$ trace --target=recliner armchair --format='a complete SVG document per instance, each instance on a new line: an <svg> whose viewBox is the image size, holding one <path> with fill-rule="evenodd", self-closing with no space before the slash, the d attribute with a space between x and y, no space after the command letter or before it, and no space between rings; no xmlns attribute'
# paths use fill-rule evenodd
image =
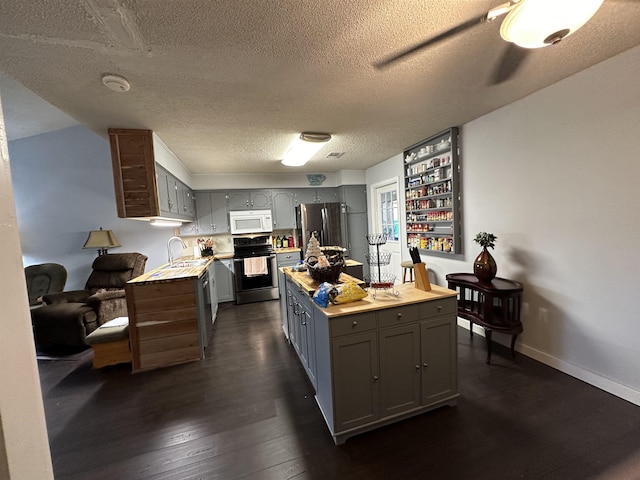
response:
<svg viewBox="0 0 640 480"><path fill-rule="evenodd" d="M125 292L124 287L128 281L144 273L147 257L139 253L126 253L122 254L108 254L97 257L92 264L93 270L83 290L62 292L43 296L44 306L32 311L32 320L36 344L41 349L56 347L75 347L86 346L86 336L103 324L112 319L127 315Z"/></svg>
<svg viewBox="0 0 640 480"><path fill-rule="evenodd" d="M67 277L67 272L64 266L56 263L44 263L40 264L30 265L24 268L30 308L39 308L42 304L42 298L45 294L63 292Z"/></svg>

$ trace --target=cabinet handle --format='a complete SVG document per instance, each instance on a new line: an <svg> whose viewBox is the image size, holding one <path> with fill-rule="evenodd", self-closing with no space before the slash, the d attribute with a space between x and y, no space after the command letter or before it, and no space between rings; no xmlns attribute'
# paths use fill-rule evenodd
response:
<svg viewBox="0 0 640 480"><path fill-rule="evenodd" d="M437 305L437 309L438 311L442 310L443 306L441 305Z"/></svg>
<svg viewBox="0 0 640 480"><path fill-rule="evenodd" d="M379 377L377 376L373 376L373 380L376 381L380 380L379 379Z"/></svg>
<svg viewBox="0 0 640 480"><path fill-rule="evenodd" d="M353 321L353 324L352 324L354 327L358 325L358 322L357 321Z"/></svg>
<svg viewBox="0 0 640 480"><path fill-rule="evenodd" d="M403 314L402 313L398 313L397 316L398 319L402 318Z"/></svg>
<svg viewBox="0 0 640 480"><path fill-rule="evenodd" d="M420 369L420 365L416 364L415 367L416 370L419 370Z"/></svg>
<svg viewBox="0 0 640 480"><path fill-rule="evenodd" d="M423 365L424 368L427 368L429 366L427 362L424 362Z"/></svg>

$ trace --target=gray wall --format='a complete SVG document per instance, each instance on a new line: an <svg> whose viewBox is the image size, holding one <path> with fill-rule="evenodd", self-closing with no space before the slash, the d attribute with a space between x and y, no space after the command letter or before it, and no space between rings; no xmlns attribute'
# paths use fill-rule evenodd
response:
<svg viewBox="0 0 640 480"><path fill-rule="evenodd" d="M534 358L640 405L640 372L637 361L640 356L639 312L636 300L640 292L640 252L640 215L637 210L640 200L640 162L637 155L640 150L640 46L463 126L461 132L464 257L460 260L445 260L424 255L423 259L442 283L447 273L472 271L472 262L481 249L471 239L480 231L493 232L498 238L493 254L498 264L498 276L519 280L525 284L523 316L524 330L516 349ZM367 171L367 183L402 173L402 156L396 156ZM425 138L438 132L425 131ZM406 245L402 254L408 259Z"/></svg>
<svg viewBox="0 0 640 480"><path fill-rule="evenodd" d="M81 125L57 131L10 142L9 147L11 170L24 266L45 262L55 262L64 265L68 271L67 289L83 288L91 270L91 265L98 251L81 249L89 232L100 228L113 230L122 246L111 250L110 253L139 252L148 256L147 270L154 268L167 261L166 242L173 233L173 228L154 228L146 222L117 218L109 142Z"/></svg>

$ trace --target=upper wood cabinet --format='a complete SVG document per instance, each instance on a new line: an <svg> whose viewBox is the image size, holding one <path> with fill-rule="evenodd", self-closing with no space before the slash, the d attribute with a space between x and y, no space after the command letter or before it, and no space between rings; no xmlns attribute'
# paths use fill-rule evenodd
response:
<svg viewBox="0 0 640 480"><path fill-rule="evenodd" d="M109 129L115 192L118 217L124 218L167 217L193 221L195 215L192 190L168 171L155 163L154 139L152 130L132 129Z"/></svg>

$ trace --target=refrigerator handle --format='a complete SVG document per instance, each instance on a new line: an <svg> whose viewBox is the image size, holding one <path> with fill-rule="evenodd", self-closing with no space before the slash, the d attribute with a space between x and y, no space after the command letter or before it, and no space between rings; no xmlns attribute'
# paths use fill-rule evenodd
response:
<svg viewBox="0 0 640 480"><path fill-rule="evenodd" d="M324 206L321 210L322 226L322 230L320 233L321 236L320 243L323 247L325 244L325 236L329 234L328 227L329 229L327 218L327 210Z"/></svg>

